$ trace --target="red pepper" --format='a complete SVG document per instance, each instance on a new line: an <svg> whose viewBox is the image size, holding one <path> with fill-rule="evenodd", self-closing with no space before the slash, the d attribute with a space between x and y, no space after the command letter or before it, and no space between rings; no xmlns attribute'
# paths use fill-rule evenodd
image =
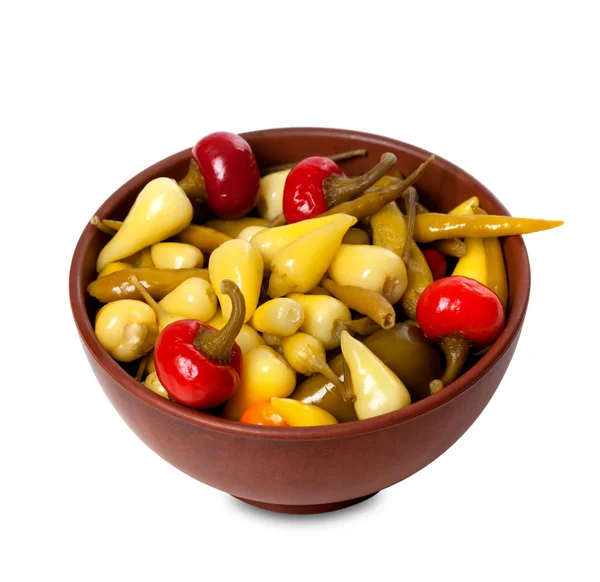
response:
<svg viewBox="0 0 600 582"><path fill-rule="evenodd" d="M189 186L191 187L193 196L200 199L205 198L211 210L220 218L231 219L240 217L248 213L257 201L260 183L260 173L254 154L249 144L239 135L227 132L215 132L201 139L192 149L192 156L197 168L191 166L188 175L180 184L190 196Z"/></svg>
<svg viewBox="0 0 600 582"><path fill-rule="evenodd" d="M424 334L431 340L439 342L446 357L446 369L440 380L434 380L430 385L430 391L434 393L458 377L469 353L470 345L479 348L488 346L495 341L502 331L505 323L503 307L497 295L488 288L475 280L460 276L450 276L435 281L424 290L417 303L416 312L417 321Z"/></svg>
<svg viewBox="0 0 600 582"><path fill-rule="evenodd" d="M396 162L396 157L390 153L385 153L378 164L368 172L355 178L348 178L334 161L326 157L316 156L310 157L301 161L291 170L286 179L283 197L283 212L287 222L292 223L317 216L336 205L354 198L366 190L390 170Z"/></svg>
<svg viewBox="0 0 600 582"><path fill-rule="evenodd" d="M239 384L242 370L242 352L235 340L242 327L245 316L245 302L242 292L233 281L225 280L221 284L221 291L230 296L232 303L232 312L226 325L219 331L204 323L194 320L180 320L167 325L159 335L155 349L155 366L158 379L173 400L193 408L211 408L221 404L231 397Z"/></svg>
<svg viewBox="0 0 600 582"><path fill-rule="evenodd" d="M434 281L440 279L446 276L447 268L447 260L444 254L433 248L429 248L422 251L432 273Z"/></svg>

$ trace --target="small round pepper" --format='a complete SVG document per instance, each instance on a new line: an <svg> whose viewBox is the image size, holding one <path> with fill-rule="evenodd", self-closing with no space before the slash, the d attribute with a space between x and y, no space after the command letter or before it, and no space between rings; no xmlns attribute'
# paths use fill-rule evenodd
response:
<svg viewBox="0 0 600 582"><path fill-rule="evenodd" d="M460 276L450 276L435 281L424 290L419 299L416 310L417 321L422 331L430 340L439 342L446 357L446 368L440 380L433 380L430 384L430 390L433 394L458 377L466 360L471 345L481 348L488 346L495 341L502 331L505 323L503 307L497 295L488 288L475 280Z"/></svg>
<svg viewBox="0 0 600 582"><path fill-rule="evenodd" d="M288 223L292 223L318 216L337 204L350 200L365 191L390 170L396 162L396 157L390 153L385 153L378 164L368 172L355 178L348 178L334 161L328 158L320 156L309 157L299 162L289 173L285 182L282 207L285 218Z"/></svg>
<svg viewBox="0 0 600 582"><path fill-rule="evenodd" d="M202 138L192 149L192 159L188 173L179 183L188 196L195 201L206 202L211 210L220 218L231 219L243 216L249 212L257 201L260 182L260 175L255 156L249 144L239 135L227 132L216 132Z"/></svg>

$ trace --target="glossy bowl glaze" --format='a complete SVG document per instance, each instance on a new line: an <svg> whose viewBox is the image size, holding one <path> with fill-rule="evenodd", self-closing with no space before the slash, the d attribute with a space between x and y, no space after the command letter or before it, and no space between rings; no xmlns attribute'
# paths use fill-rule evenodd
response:
<svg viewBox="0 0 600 582"><path fill-rule="evenodd" d="M338 509L366 499L382 489L398 483L432 462L461 437L484 409L500 383L515 350L526 311L530 285L530 270L526 249L521 236L502 239L509 284L509 313L505 330L486 354L456 381L438 393L401 410L366 420L324 427L296 428L261 427L226 420L167 401L138 383L106 353L94 336L92 321L97 304L86 294L86 287L95 277L95 260L107 237L88 224L84 229L73 255L69 281L72 312L88 359L101 387L119 414L139 438L170 464L200 481L260 507L291 513L314 513ZM273 165L313 155L326 155L358 148L368 148L369 156L342 163L348 174L361 173L378 161L381 154L389 150L397 156L399 169L407 175L429 156L430 152L384 137L345 130L312 128L262 130L242 135L251 145L261 166ZM446 212L468 197L478 196L482 207L492 214L508 214L506 208L482 184L461 169L438 157L417 185L421 199L429 208ZM96 212L102 218L123 218L145 183L162 175L181 180L187 169L191 150L185 150L161 161L142 172L118 189Z"/></svg>

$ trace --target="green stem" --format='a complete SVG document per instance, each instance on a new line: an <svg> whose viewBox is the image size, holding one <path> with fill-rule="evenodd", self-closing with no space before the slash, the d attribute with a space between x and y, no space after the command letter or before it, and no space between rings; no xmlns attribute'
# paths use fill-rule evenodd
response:
<svg viewBox="0 0 600 582"><path fill-rule="evenodd" d="M200 351L208 358L213 361L226 365L230 363L233 345L237 336L240 332L244 323L246 312L245 300L242 291L233 281L226 279L221 282L221 292L229 296L231 300L232 308L229 319L225 325L221 330L212 330L201 326L193 342L196 348Z"/></svg>
<svg viewBox="0 0 600 582"><path fill-rule="evenodd" d="M155 300L149 293L139 280L135 275L131 275L128 280L136 289L140 294L144 300L152 309L155 313L158 321L164 320L170 317L170 316Z"/></svg>
<svg viewBox="0 0 600 582"><path fill-rule="evenodd" d="M118 231L106 225L103 220L102 220L95 214L90 221L90 224L100 231L110 236L114 236L116 233Z"/></svg>
<svg viewBox="0 0 600 582"><path fill-rule="evenodd" d="M379 163L370 170L361 176L350 178L335 174L323 181L323 190L326 203L328 208L347 201L351 200L362 193L374 184L390 170L398 160L394 154L387 152L382 155Z"/></svg>
<svg viewBox="0 0 600 582"><path fill-rule="evenodd" d="M185 192L192 201L197 201L204 202L206 199L206 191L204 178L198 166L195 161L191 158L187 174L183 179L178 182L179 185Z"/></svg>
<svg viewBox="0 0 600 582"><path fill-rule="evenodd" d="M324 357L320 358L314 357L311 363L315 371L323 376L339 390L341 395L344 396L346 389L345 383L340 380L339 378L328 365Z"/></svg>
<svg viewBox="0 0 600 582"><path fill-rule="evenodd" d="M348 403L352 403L356 401L356 396L353 390L351 376L349 367L345 359L343 361L343 368L344 378L342 396L344 401Z"/></svg>
<svg viewBox="0 0 600 582"><path fill-rule="evenodd" d="M438 392L444 386L446 386L455 380L460 374L468 356L470 348L469 341L458 335L451 335L442 337L440 341L440 346L445 356L446 362L446 366L441 378L430 382L430 393Z"/></svg>
<svg viewBox="0 0 600 582"><path fill-rule="evenodd" d="M336 162L354 158L357 157L364 157L368 153L366 149L358 149L327 156L323 156ZM298 161L271 166L261 169L261 176L292 168L297 165Z"/></svg>
<svg viewBox="0 0 600 582"><path fill-rule="evenodd" d="M402 258L406 265L410 259L411 249L411 244L413 239L416 220L416 205L418 196L415 188L411 186L405 193L407 221L407 230L402 257Z"/></svg>

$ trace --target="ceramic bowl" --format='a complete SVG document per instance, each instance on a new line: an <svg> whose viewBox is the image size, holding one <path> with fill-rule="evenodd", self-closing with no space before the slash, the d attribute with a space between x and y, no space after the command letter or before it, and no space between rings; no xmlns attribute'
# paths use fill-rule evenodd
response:
<svg viewBox="0 0 600 582"><path fill-rule="evenodd" d="M516 348L529 299L530 271L526 249L521 237L506 237L502 242L509 282L509 304L506 328L486 354L457 380L438 393L395 412L369 419L326 427L295 428L264 427L229 421L181 406L157 395L141 385L107 354L94 336L92 321L97 305L86 293L86 287L95 277L95 261L107 237L88 224L83 231L75 249L70 272L70 297L72 310L86 356L104 392L125 422L146 445L175 467L202 482L264 509L292 513L315 513L347 507L403 480L435 460L459 439L478 417L500 384ZM386 150L396 154L400 171L408 175L431 153L389 138L346 130L313 128L267 129L242 135L252 147L260 166L273 165L313 155L325 155L365 147L370 155L343 163L347 174L361 173L373 165ZM478 196L482 207L492 214L509 214L498 199L472 176L439 156L416 185L423 203L432 209L445 212L470 196ZM123 219L139 191L149 181L160 176L182 179L190 160L190 150L184 150L157 163L123 184L96 212L102 217Z"/></svg>

